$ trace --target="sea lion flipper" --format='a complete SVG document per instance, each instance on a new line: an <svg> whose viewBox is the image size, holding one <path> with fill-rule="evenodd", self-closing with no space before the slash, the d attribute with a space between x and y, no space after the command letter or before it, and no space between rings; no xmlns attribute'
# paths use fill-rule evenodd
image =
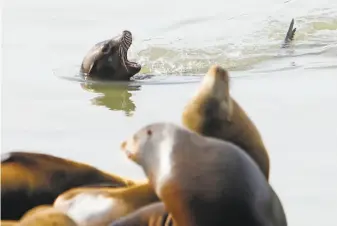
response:
<svg viewBox="0 0 337 226"><path fill-rule="evenodd" d="M292 19L290 25L286 34L286 36L284 40L283 47L282 45L283 49L285 47L287 47L287 45L294 39L295 31L296 33L296 28L294 28L294 19Z"/></svg>
<svg viewBox="0 0 337 226"><path fill-rule="evenodd" d="M290 41L292 41L294 37L296 29L297 28L293 28L294 26L294 19L292 19L292 20L289 27L286 35L285 40Z"/></svg>

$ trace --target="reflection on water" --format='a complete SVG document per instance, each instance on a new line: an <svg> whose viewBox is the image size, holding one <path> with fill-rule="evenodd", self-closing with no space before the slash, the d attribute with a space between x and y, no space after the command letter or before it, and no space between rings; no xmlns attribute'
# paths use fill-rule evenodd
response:
<svg viewBox="0 0 337 226"><path fill-rule="evenodd" d="M86 81L81 83L81 87L85 90L94 93L101 94L91 100L91 104L99 106L104 106L110 110L115 111L124 111L126 116L132 116L136 109L136 104L131 100L132 95L132 91L139 91L141 86L142 85L132 85L128 83L101 83L103 82L98 83Z"/></svg>

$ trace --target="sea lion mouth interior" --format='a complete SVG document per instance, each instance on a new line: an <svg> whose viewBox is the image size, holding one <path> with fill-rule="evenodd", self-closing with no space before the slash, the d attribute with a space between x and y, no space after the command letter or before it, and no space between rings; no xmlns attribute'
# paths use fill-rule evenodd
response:
<svg viewBox="0 0 337 226"><path fill-rule="evenodd" d="M126 30L124 31L123 32L122 36L120 39L120 43L119 54L122 60L122 63L127 70L128 70L129 67L139 68L141 67L139 63L129 61L127 58L127 53L132 43L132 34L130 31Z"/></svg>

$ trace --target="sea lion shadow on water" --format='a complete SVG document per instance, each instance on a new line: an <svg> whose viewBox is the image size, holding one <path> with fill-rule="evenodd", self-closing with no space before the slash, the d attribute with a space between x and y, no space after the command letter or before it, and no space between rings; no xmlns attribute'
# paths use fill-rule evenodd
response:
<svg viewBox="0 0 337 226"><path fill-rule="evenodd" d="M98 94L103 94L98 96L91 99L91 104L99 106L104 106L112 111L124 111L126 116L132 116L136 109L136 104L131 100L132 95L131 91L140 91L141 85L128 82L104 82L86 81L80 83L81 88L89 92L97 93Z"/></svg>

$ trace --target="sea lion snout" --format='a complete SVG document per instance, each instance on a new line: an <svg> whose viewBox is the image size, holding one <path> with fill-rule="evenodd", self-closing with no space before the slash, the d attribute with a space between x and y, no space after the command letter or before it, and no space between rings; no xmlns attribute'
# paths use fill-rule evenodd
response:
<svg viewBox="0 0 337 226"><path fill-rule="evenodd" d="M126 154L128 158L132 160L135 159L136 155L135 148L135 141L133 137L129 139L122 142L120 146L121 150Z"/></svg>
<svg viewBox="0 0 337 226"><path fill-rule="evenodd" d="M228 79L228 74L227 70L222 67L218 65L212 65L209 69L207 73L207 76L217 77L223 80L227 81Z"/></svg>

